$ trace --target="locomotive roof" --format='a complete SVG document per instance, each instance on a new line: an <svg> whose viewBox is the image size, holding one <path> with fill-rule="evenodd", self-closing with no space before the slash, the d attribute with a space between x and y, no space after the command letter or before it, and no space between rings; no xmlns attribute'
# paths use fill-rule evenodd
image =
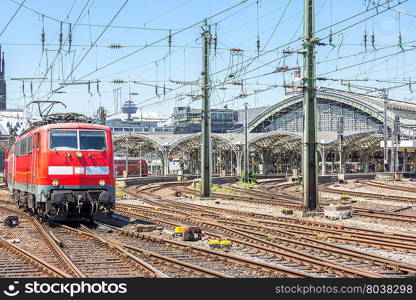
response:
<svg viewBox="0 0 416 300"><path fill-rule="evenodd" d="M21 139L31 134L32 132L37 131L55 129L90 129L107 130L111 130L107 126L89 123L77 122L73 122L71 123L63 123L49 124L30 129L23 134L18 137L17 137L16 141Z"/></svg>

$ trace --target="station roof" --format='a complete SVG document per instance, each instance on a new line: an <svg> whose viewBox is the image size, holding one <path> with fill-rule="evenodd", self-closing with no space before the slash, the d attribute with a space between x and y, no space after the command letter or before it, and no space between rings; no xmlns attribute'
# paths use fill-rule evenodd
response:
<svg viewBox="0 0 416 300"><path fill-rule="evenodd" d="M259 115L266 111L271 107L269 106L263 106L261 107L248 108L247 111L247 115L248 123L249 123L255 118ZM238 110L238 119L237 124L244 124L245 122L245 111L244 109L242 110Z"/></svg>
<svg viewBox="0 0 416 300"><path fill-rule="evenodd" d="M358 151L366 151L373 152L380 151L380 148L378 146L379 142L383 139L383 136L379 133L375 131L361 132L345 131L343 137L343 143L349 150ZM319 144L327 149L333 150L337 148L339 144L338 137L336 132L319 132L318 136L318 140Z"/></svg>
<svg viewBox="0 0 416 300"><path fill-rule="evenodd" d="M317 90L317 98L329 100L341 103L355 108L369 115L383 123L384 119L383 115L384 109L384 99L380 97L372 96L365 94L356 93L349 91L325 88L321 88ZM416 104L392 99L388 99L388 111L387 115L388 121L388 126L392 125L396 115L400 116L401 130L403 134L412 135L416 128ZM296 93L271 106L258 108L257 116L253 108L251 115L248 109L249 115L248 119L249 131L255 129L258 125L267 120L273 115L291 107L297 108L297 105L303 101L303 93ZM243 128L239 128L234 132L242 132ZM242 113L243 120L244 122L244 113Z"/></svg>
<svg viewBox="0 0 416 300"><path fill-rule="evenodd" d="M259 152L264 150L276 153L295 151L301 151L302 133L294 132L271 131L264 133L254 133L250 131L273 114L303 101L302 93L298 93L288 97L274 105L248 109L249 132L248 136L249 150L253 152ZM123 151L128 147L130 152L137 154L141 151L142 154L152 151L169 155L179 152L191 152L201 147L201 133L189 134L155 133L144 134L132 133L118 135L115 133L114 143L116 150ZM383 122L384 102L383 98L356 93L349 91L324 88L320 88L317 92L318 99L326 99L352 106ZM396 100L388 99L388 125L392 124L396 114L400 115L403 133L408 136L413 135L412 130L416 130L416 104ZM382 138L381 134L374 131L362 132L344 131L344 145L350 150L375 152L380 150L379 143ZM214 151L227 150L242 150L244 143L244 128L240 129L232 133L212 134L212 145ZM337 132L322 131L318 133L317 141L319 145L334 151L338 144ZM240 110L238 123L244 123L244 110Z"/></svg>
<svg viewBox="0 0 416 300"><path fill-rule="evenodd" d="M122 153L127 149L133 155L142 155L151 152L156 152L162 155L170 155L180 152L188 153L201 148L201 133L189 134L155 133L149 134L127 133L129 134L114 135L114 142L115 150ZM302 137L299 133L276 131L264 133L248 133L249 151L259 153L262 151L268 151L272 153L284 153L294 151L298 152L301 151L302 141ZM368 150L372 151L379 150L377 146L382 138L380 134L374 131L364 132L345 131L344 134L344 145L353 150ZM243 133L223 133L223 134L211 133L213 151L239 150L242 151L245 142ZM337 132L318 132L318 144L328 149L334 149L338 145Z"/></svg>

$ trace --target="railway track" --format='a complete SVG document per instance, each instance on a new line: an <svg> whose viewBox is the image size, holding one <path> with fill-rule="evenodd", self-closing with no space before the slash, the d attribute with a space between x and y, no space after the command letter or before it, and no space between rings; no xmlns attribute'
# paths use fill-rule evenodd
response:
<svg viewBox="0 0 416 300"><path fill-rule="evenodd" d="M163 215L160 210L152 214L149 218L149 211L143 212L143 211L139 214L132 213L132 208L126 208L127 214L134 217L144 218L151 222L159 222L158 224L170 227L177 225L182 225L185 223L202 226L203 227L211 226L210 231L215 228L224 235L224 232L227 232L233 241L238 244L244 238L246 241L251 240L252 244L249 243L243 246L252 246L256 244L262 244L268 246L262 251L266 251L274 248L294 253L298 255L305 255L305 253L299 252L294 248L306 248L310 251L312 250L310 246L311 241L309 240L294 246L294 242L290 239L294 236L288 236L285 242L293 247L292 249L279 246L261 239L255 236L262 236L266 238L271 234L265 235L258 231L252 232L238 228L234 228L235 224L231 226L225 226L222 224L218 224L212 223L202 220L195 215L189 215L186 217L182 218L177 215L173 215L167 216L165 213L164 218L159 216ZM360 260L366 259L372 263L376 262L381 268L385 268L386 260L382 261L384 258L371 258L365 253L359 253L359 251L354 254L360 256L361 254ZM401 266L401 272L413 272L415 271L414 267L403 264ZM331 256L328 252L329 243L320 248L315 244L315 251L326 251L326 255ZM391 267L386 269L395 270L400 270L396 267L402 262L389 260L389 262ZM338 252L336 255L342 254L345 258L350 249L343 253ZM179 207L168 206L166 208L174 209L172 211L177 211ZM340 247L332 245L333 247L338 248L338 251L345 250ZM161 204L159 199L156 204L165 205L166 201ZM206 215L206 212L199 211L199 214L202 214ZM321 257L321 261L325 261L325 257ZM215 233L208 233L215 237ZM321 242L314 242L320 244L324 244ZM336 265L338 262L331 262ZM212 215L212 211L207 213ZM379 277L383 276L380 272ZM260 229L264 231L265 227ZM287 235L289 232L283 232ZM351 260L357 260L357 257ZM374 276L374 273L368 276ZM146 210L150 208L142 208ZM189 222L189 220L193 220L193 222ZM407 245L403 245L404 249ZM393 267L393 263L397 265ZM344 277L347 273L343 273ZM350 257L353 254L349 253Z"/></svg>
<svg viewBox="0 0 416 300"><path fill-rule="evenodd" d="M381 188L386 189L397 191L403 191L407 192L416 193L416 186L415 188L404 186L392 186L382 182L374 180L369 180L365 181L359 181L367 185Z"/></svg>
<svg viewBox="0 0 416 300"><path fill-rule="evenodd" d="M199 266L195 264L195 260L200 260L196 256L189 255L189 251L178 251L175 253L175 248L170 248L156 242L154 246L152 241L139 239L123 234L120 229L103 224L99 224L93 231L90 229L86 229L91 233L103 236L102 237L110 240L134 255L149 263L169 276L173 278L227 278L231 277L224 273L212 270L212 261L208 261L205 267ZM170 254L170 257L165 254ZM164 253L165 255L160 254L160 253Z"/></svg>
<svg viewBox="0 0 416 300"><path fill-rule="evenodd" d="M402 203L415 204L416 206L416 197L414 198L410 197L398 196L386 195L374 193L354 191L344 189L332 188L328 186L332 184L323 184L319 186L319 192L341 195L344 194L348 194L348 195L357 197L362 198L372 199L385 201L404 202Z"/></svg>
<svg viewBox="0 0 416 300"><path fill-rule="evenodd" d="M264 222L264 220L280 221L282 226L288 226L288 223L295 224L298 226L312 226L317 234L327 232L322 232L322 228L331 228L333 231L355 236L358 234L362 237L365 236L373 236L376 238L387 238L386 237L397 239L410 239L411 241L415 241L413 235L388 232L382 232L374 230L356 228L347 226L295 218L290 217L276 216L251 212L246 212L243 210L238 210L200 205L202 204L195 205L181 202L180 206L186 206L188 210L192 210L195 212L201 212L205 209L204 214L209 214L215 211L228 214L252 217L259 220L259 222ZM414 218L408 216L404 216L393 213L385 212L379 212L375 210L364 209L356 208L356 214L363 216L367 216L377 218L390 218L393 220L400 220L408 222L414 222ZM140 192L150 196L156 191L165 187L165 185L157 185L159 186L145 187L141 187ZM169 211L177 209L172 205L178 205L177 203L167 200L162 200L162 202L167 202L170 206L166 207ZM146 201L150 204L156 206L161 206L161 199L155 202L147 197ZM129 191L132 195L136 195L137 192L134 188ZM300 229L297 226L296 231Z"/></svg>
<svg viewBox="0 0 416 300"><path fill-rule="evenodd" d="M32 254L47 265L51 265L60 270L60 272L67 274L68 277L85 277L85 274L78 269L67 255L61 249L37 219L17 209L12 207L12 202L7 203L8 201L1 202L10 205L8 206L0 205L0 212L11 214L17 214L20 218L20 225L12 229L6 228L3 230L3 234L15 238L13 239L19 238L20 242L19 244L22 249L28 253Z"/></svg>
<svg viewBox="0 0 416 300"><path fill-rule="evenodd" d="M275 192L271 191L276 188L276 184L268 182L264 184L272 184L272 187L266 188L262 197L248 196L225 194L219 193L212 196L214 196L228 200L239 201L246 203L263 204L280 207L288 207L292 209L300 209L300 204L295 204L296 202L300 203L301 199L297 195L291 194L286 194L285 188L293 186L293 183L283 184L279 185L278 189L281 189L278 194L283 193L290 198L285 200L281 199L271 198L270 194ZM401 215L398 213L362 208L354 208L354 215L357 216L367 218L383 219L403 223L412 224L416 224L416 216L411 216ZM148 187L146 186L142 187L138 190L130 188L129 193L136 196L138 192L142 193L153 199L159 199L159 197L154 195L155 192L166 187L171 187L175 190L185 194L198 195L197 191L180 186L180 183L164 183L156 185ZM251 194L256 195L256 191L238 188L237 190L241 192L243 191L247 194ZM353 195L347 191L342 191L336 194L346 194ZM362 197L366 196L358 193L356 193ZM228 186L232 189L236 187ZM263 182L260 186L264 186ZM324 206L327 203L323 203Z"/></svg>
<svg viewBox="0 0 416 300"><path fill-rule="evenodd" d="M416 217L414 216L401 215L395 212L390 212L382 210L370 209L354 207L354 215L364 217L371 218L384 219L392 221L396 221L409 223L416 224ZM371 193L353 192L355 191L333 189L328 187L328 184L319 186L320 192L327 192L327 193L343 195L345 194L362 198L369 198L381 200L397 201L415 204L416 206L416 197L414 200L403 197L393 196L389 196ZM288 200L295 201L296 198L300 203L301 199L298 195L293 193L289 193L284 189L294 185L290 183L290 184L281 186L277 188L279 190L278 195L283 194L289 198ZM272 190L276 189L276 185L271 186L263 189L268 191L262 194L267 198L267 193L274 195L277 193ZM247 193L256 193L253 191L247 191ZM320 205L326 205L325 202Z"/></svg>
<svg viewBox="0 0 416 300"><path fill-rule="evenodd" d="M354 208L354 215L365 217L375 218L386 219L393 221L399 221L409 223L416 224L416 216L413 216L401 215L397 213L389 212L380 210L364 209L358 208Z"/></svg>
<svg viewBox="0 0 416 300"><path fill-rule="evenodd" d="M324 268L315 268L310 265L304 264L303 265L296 262L287 260L283 256L269 255L274 252L266 248L253 247L253 245L246 243L236 244L237 240L226 238L227 234L223 232L213 233L205 230L204 234L212 238L221 240L225 238L233 242L237 246L238 254L233 256L225 253L217 253L202 247L192 247L192 249L205 252L209 251L216 256L220 255L223 259L233 261L240 265L240 266L225 270L233 277L322 277L329 276L329 272L325 272ZM164 218L155 216L150 217L136 213L128 212L126 215L132 216L171 229L176 226L182 226L191 224L196 225L195 223L174 222L168 218ZM263 270L267 273L259 273L255 270ZM245 268L241 269L245 265L250 269L248 270ZM335 273L331 273L331 277L335 277ZM175 242L170 239L170 243Z"/></svg>
<svg viewBox="0 0 416 300"><path fill-rule="evenodd" d="M192 245L192 243L181 242L156 236L121 229L113 227L113 231L110 237L112 241L116 241L121 246L134 253L142 252L146 255L152 256L156 254L158 257L162 255L164 260L167 258L185 266L187 268L191 268L201 275L211 277L288 277L296 278L303 277L317 277L312 274L294 270L288 267L279 267L240 257L231 255L224 252L215 251ZM108 238L108 233L104 235Z"/></svg>
<svg viewBox="0 0 416 300"><path fill-rule="evenodd" d="M371 230L359 229L353 227L337 226L321 222L306 222L295 218L275 217L269 215L248 213L227 209L219 209L207 206L195 205L184 203L179 204L172 201L169 202L165 200L161 203L169 204L165 211L168 212L185 210L204 216L210 216L218 219L222 218L226 220L225 215L236 215L235 220L241 220L245 222L253 222L269 226L274 226L285 230L289 230L294 233L303 232L313 236L322 235L333 240L337 240L352 244L365 245L369 244L377 248L398 249L407 252L415 252L416 248L414 245L416 242L416 236L413 235L397 234L389 232L379 232ZM149 202L155 205L161 205L160 202ZM216 213L218 210L221 214ZM240 216L244 216L243 220Z"/></svg>
<svg viewBox="0 0 416 300"><path fill-rule="evenodd" d="M238 191L244 191L245 195L218 193L214 192L211 196L221 199L229 200L234 201L244 201L245 203L249 203L266 205L282 207L287 207L295 209L300 209L300 205L299 201L295 200L287 199L282 199L283 197L277 198L279 197L272 197L268 194L268 198L261 196L257 192L244 189L238 189L233 187L229 187ZM186 194L198 195L199 191L194 190L181 186L177 187L173 187L174 190L181 193Z"/></svg>
<svg viewBox="0 0 416 300"><path fill-rule="evenodd" d="M303 251L308 250L307 253L313 253L318 259L323 256L341 257L346 259L347 266L349 261L367 260L371 264L379 265L381 269L399 270L406 273L416 273L416 265L412 266L401 262L387 259L377 256L373 256L361 251L355 251L351 249L329 243L320 239L316 239L316 234L309 235L291 230L274 228L274 227L256 224L249 220L241 220L237 221L228 219L218 219L214 222L195 216L191 218L182 218L175 215L169 217L168 214L159 212L150 212L148 207L145 212L142 212L141 218L151 215L153 217L146 219L151 222L156 220L151 218L158 218L159 224L164 225L160 221L161 215L168 216L168 221L172 220L179 221L181 225L198 225L212 232L208 234L219 236L225 232L229 235L227 238L233 237L246 239L251 237L254 243L267 245L268 249L277 248L281 250L291 251L299 255L303 254L297 250ZM383 245L387 249L399 249L409 251L416 252L416 247L412 244L403 243L400 245L388 243L385 245L381 242L377 242L375 239L369 242L368 240L363 241L359 239L349 237L344 234L343 236L330 236L327 232L326 240L335 240L339 239L343 241L350 239L355 244L369 245L372 241L372 246L377 245ZM285 245L285 247L278 247L272 242L279 241L279 243ZM165 221L164 224L170 226L179 225L174 223ZM130 212L135 210L130 207ZM211 230L216 230L215 235ZM239 240L233 240L238 244ZM195 221L190 222L191 219Z"/></svg>
<svg viewBox="0 0 416 300"><path fill-rule="evenodd" d="M169 216L166 214L162 216L156 212L149 217L149 212L141 213L129 211L127 215L172 229L174 226L200 226L206 235L214 239L226 239L231 241L241 249L263 260L267 260L277 265L292 263L293 267L302 269L306 268L310 268L312 272L320 274L323 277L334 277L338 276L345 277L379 277L378 274L345 267L338 263L328 261L323 257L319 257L276 244L247 233L216 223L203 221L199 219L176 216Z"/></svg>
<svg viewBox="0 0 416 300"><path fill-rule="evenodd" d="M64 246L64 250L78 268L88 277L107 277L111 274L111 277L139 277L164 278L168 276L154 267L123 249L123 248L113 243L94 234L63 225L50 229L57 241Z"/></svg>
<svg viewBox="0 0 416 300"><path fill-rule="evenodd" d="M3 238L0 238L0 278L13 278L36 277L70 278L70 275L58 269L52 265L14 244L9 242Z"/></svg>
<svg viewBox="0 0 416 300"><path fill-rule="evenodd" d="M108 277L110 273L112 277L169 277L157 269L118 246L97 236L67 226L54 224L57 227L49 227L48 233L40 223L33 217L15 208L0 206L0 208L19 215L25 223L36 225L34 230L28 226L18 226L12 230L18 229L27 232L33 236L35 249L42 254L49 254L44 260L61 261L65 261L71 268L76 277ZM50 248L39 247L39 242L47 241ZM11 201L3 201L4 204L13 205ZM54 251L50 252L51 247Z"/></svg>

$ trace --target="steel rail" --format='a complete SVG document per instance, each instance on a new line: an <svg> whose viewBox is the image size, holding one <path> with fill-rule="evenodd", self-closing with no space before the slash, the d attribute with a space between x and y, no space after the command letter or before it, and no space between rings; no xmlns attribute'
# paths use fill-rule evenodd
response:
<svg viewBox="0 0 416 300"><path fill-rule="evenodd" d="M6 210L15 214L18 214L28 219L38 230L46 242L52 249L61 259L65 266L69 269L73 276L73 277L84 278L87 276L77 268L70 258L65 254L50 235L46 231L40 223L33 217L17 209L10 208L8 207L0 206L0 209Z"/></svg>
<svg viewBox="0 0 416 300"><path fill-rule="evenodd" d="M295 278L304 277L315 278L318 276L305 272L296 270L282 266L273 265L246 258L212 250L176 241L166 239L159 237L155 237L149 236L143 233L134 232L122 229L116 229L119 233L124 235L138 238L142 238L151 240L155 242L165 243L165 244L178 247L185 249L190 249L197 252L207 255L220 258L228 260L238 264L245 265L249 265L255 268L262 268L262 269ZM170 224L168 223L163 222L163 224Z"/></svg>
<svg viewBox="0 0 416 300"><path fill-rule="evenodd" d="M133 255L121 247L112 242L97 235L89 232L79 230L62 224L59 228L63 228L76 234L83 236L87 236L92 239L94 239L106 245L109 249L113 249L117 251L121 256L129 259L135 262L149 272L154 274L158 278L168 278L168 276L151 265L137 257Z"/></svg>
<svg viewBox="0 0 416 300"><path fill-rule="evenodd" d="M161 261L166 262L186 268L196 272L219 278L231 278L228 275L218 272L205 268L192 264L179 260L171 258L149 250L145 250L129 244L112 239L104 238L105 239L112 243L119 245L120 247L140 253L150 257L151 256L156 258ZM90 233L95 234L91 229L84 226L83 229ZM118 231L122 230L116 227L110 226L113 230ZM105 226L109 225L104 224Z"/></svg>
<svg viewBox="0 0 416 300"><path fill-rule="evenodd" d="M30 266L36 267L40 271L51 277L70 278L71 276L63 271L50 264L45 261L21 248L18 246L11 243L4 239L5 238L0 237L0 244L4 247L8 249L23 260ZM12 271L11 277L14 277Z"/></svg>
<svg viewBox="0 0 416 300"><path fill-rule="evenodd" d="M222 232L227 232L238 236L244 240L242 240L229 237L226 238L234 242L245 246L246 247L255 248L281 256L285 256L291 259L310 266L316 266L319 268L327 268L334 269L340 275L349 274L354 277L358 275L365 277L370 277L375 278L384 277L383 275L372 272L362 271L362 270L345 267L340 264L300 251L288 248L271 242L256 238L256 237L222 225L213 223L213 222L204 221L188 218L187 221L194 224L214 227ZM147 215L135 213L130 210L128 214L144 220L165 226L171 227L185 225L182 223L177 223L167 222L156 217L150 217ZM223 235L204 230L205 234L217 238L221 238ZM253 243L259 243L269 247L257 245L253 245ZM250 240L251 242L243 241L245 240ZM181 216L173 216L177 218ZM276 249L267 248L272 247Z"/></svg>

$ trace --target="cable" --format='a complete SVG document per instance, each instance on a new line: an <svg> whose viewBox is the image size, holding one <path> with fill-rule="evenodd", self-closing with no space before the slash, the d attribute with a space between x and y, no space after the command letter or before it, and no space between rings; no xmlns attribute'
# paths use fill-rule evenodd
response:
<svg viewBox="0 0 416 300"><path fill-rule="evenodd" d="M83 7L82 11L81 12L75 22L74 25L73 31L75 31L77 27L78 21L80 21L82 19L82 15L83 15L87 7L91 0L87 0L87 1ZM55 56L52 62L47 68L45 72L43 77L45 77L46 78L49 72L50 71L51 71L54 65L56 60L58 57L59 51ZM45 80L43 80L38 86L37 91L36 89L35 95L37 95L39 91ZM68 40L69 37L67 37L63 43L64 46ZM12 1L14 0L10 0ZM72 11L72 8L71 9Z"/></svg>
<svg viewBox="0 0 416 300"><path fill-rule="evenodd" d="M170 13L171 12L189 3L194 0L188 0L184 2L171 9L170 9L155 17L149 20L144 22L144 26L146 29L146 24L147 24L154 21L163 16Z"/></svg>
<svg viewBox="0 0 416 300"><path fill-rule="evenodd" d="M121 6L117 12L113 17L109 23L109 24L101 33L87 51L87 52L77 64L71 71L70 73L64 81L65 82L69 78L82 62L94 46L105 32L109 27L111 24L120 13L128 2L130 0L125 0L125 1L122 6Z"/></svg>
<svg viewBox="0 0 416 300"><path fill-rule="evenodd" d="M23 0L20 4L19 6L13 15L5 26L3 30L1 31L0 36L1 37L2 35L8 27L21 8L22 7L26 0Z"/></svg>
<svg viewBox="0 0 416 300"><path fill-rule="evenodd" d="M177 31L169 35L149 44L150 45L154 45L164 40L169 38L169 36L174 36L184 31L204 22L208 19L211 19L217 16L238 6L248 1L249 0L243 0L238 3L215 14L203 20L198 21L195 23L191 25ZM128 57L137 53L148 47L148 45L146 45L146 46L134 51L127 54L111 62L106 64L87 74L79 78L79 79L83 79L88 76L97 72Z"/></svg>
<svg viewBox="0 0 416 300"><path fill-rule="evenodd" d="M416 48L412 48L410 49L400 50L400 51L393 53L380 57L366 61L363 63L368 63L376 61L381 59L386 58L399 54L413 50L416 50ZM337 72L343 70L348 69L355 66L362 64L361 62L359 63L334 70L319 74L317 77L320 77L324 75Z"/></svg>
<svg viewBox="0 0 416 300"><path fill-rule="evenodd" d="M276 25L275 26L273 31L268 40L263 47L264 48L260 51L263 52L267 46L270 42L274 35L277 29L280 25L283 18L292 0L288 0L288 2Z"/></svg>
<svg viewBox="0 0 416 300"><path fill-rule="evenodd" d="M246 60L244 61L246 62L250 60L248 59ZM271 53L271 51L269 51L266 53ZM82 79L85 77L82 77L78 79ZM111 26L108 28L113 28ZM266 66L264 65L262 66L260 67L262 67ZM219 72L214 73L216 74ZM297 42L295 41L294 41L292 42ZM248 71L253 71L251 70L250 70ZM80 64L79 62L78 65ZM87 76L90 74L86 75ZM247 67L246 65L245 67ZM256 69L258 69L257 67ZM350 16L350 18L351 18L351 17ZM321 28L321 30L322 30L322 29ZM345 30L345 29L344 28L344 30ZM299 40L299 39L298 38L298 40ZM280 46L280 48L281 48L281 47ZM274 50L273 49L273 51L274 51ZM245 74L246 74L246 73L245 72Z"/></svg>
<svg viewBox="0 0 416 300"><path fill-rule="evenodd" d="M390 9L386 9L382 11L377 11L375 14L370 17L366 17L366 18L354 23L351 25L347 26L347 27L337 31L337 33L339 33L356 25L366 21L367 20L388 10ZM254 71L260 68L265 66L269 66L272 62L276 61L278 59L275 59L263 65L250 70L242 74L241 76ZM363 14L363 12L362 12L350 17L349 17L343 20L349 20L355 17ZM145 103L155 98L154 97L152 97L141 102L141 103ZM215 73L211 74L211 76L215 75L228 69L228 68ZM342 23L342 21L339 21L332 25L337 25ZM280 47L273 49L275 50L286 46L288 44L282 46L278 46ZM325 28L319 30L316 32L319 32L329 27L325 27ZM275 72L269 72L271 73L267 73L267 75L273 74ZM176 90L183 87L184 86L173 89ZM396 6L403 3L405 2L402 2L395 5ZM406 3L409 0L405 0ZM211 87L215 89L215 86ZM382 59L383 57L382 58L378 58L378 59ZM376 7L372 8L375 9ZM264 55L265 53L261 54ZM249 63L250 64L253 60ZM349 68L353 66L348 67Z"/></svg>
<svg viewBox="0 0 416 300"><path fill-rule="evenodd" d="M111 25L110 28L121 29L143 30L156 31L169 31L169 29L161 28L143 27L133 26L129 26ZM54 21L59 23L63 22L61 23L68 25L72 23L52 17L46 14L24 5L22 5L22 7L40 16L44 16L46 18ZM92 24L80 23L79 26L83 26L88 27L88 26L95 27L106 27L106 25L102 24ZM10 1L18 4L20 3L15 0L8 0Z"/></svg>

